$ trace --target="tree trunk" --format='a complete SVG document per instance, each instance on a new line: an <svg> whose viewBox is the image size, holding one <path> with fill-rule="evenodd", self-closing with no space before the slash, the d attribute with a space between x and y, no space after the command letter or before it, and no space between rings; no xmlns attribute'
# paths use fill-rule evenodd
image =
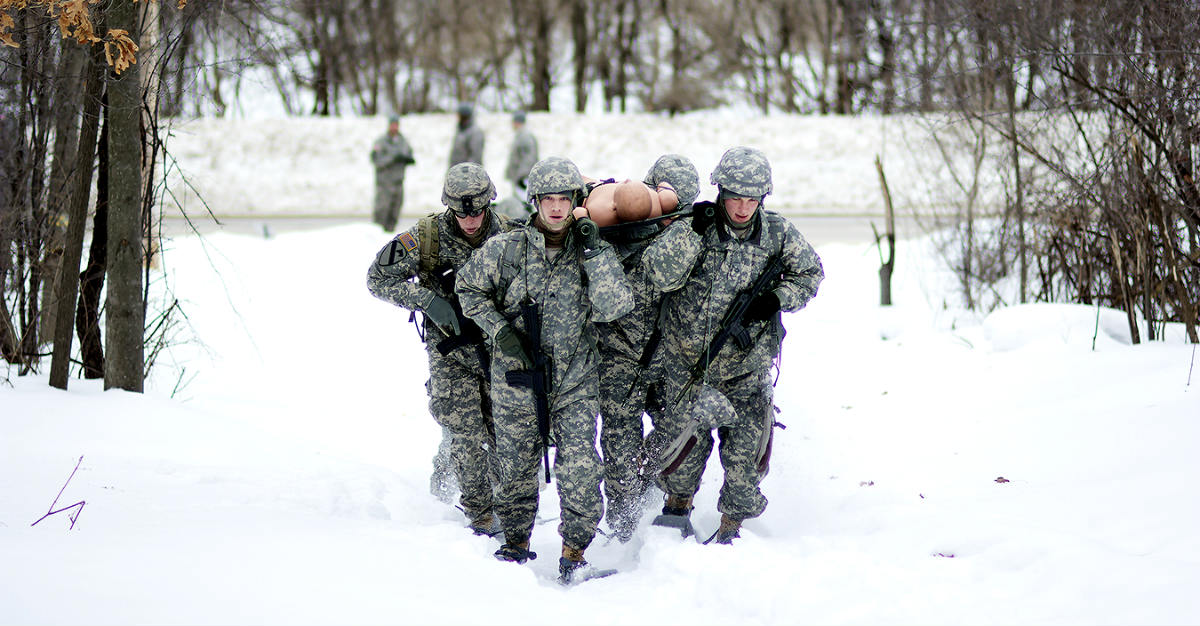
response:
<svg viewBox="0 0 1200 626"><path fill-rule="evenodd" d="M533 87L532 110L539 111L550 111L550 94L552 86L552 77L550 69L552 52L551 47L551 39L553 28L553 17L545 3L538 3L538 13L535 17L535 28L532 53L533 60L532 77Z"/></svg>
<svg viewBox="0 0 1200 626"><path fill-rule="evenodd" d="M144 349L144 308L142 288L142 210L141 197L142 137L140 130L141 88L137 71L127 71L123 75L111 77L108 96L109 112L109 174L110 192L108 248L108 285L105 309L107 315L106 338L105 389L119 388L136 392L143 391ZM124 28L135 42L140 40L136 10L132 0L114 0L108 15L110 28Z"/></svg>
<svg viewBox="0 0 1200 626"><path fill-rule="evenodd" d="M54 300L62 257L65 233L61 225L70 211L70 187L74 180L75 155L77 148L79 111L78 106L82 85L79 80L87 59L86 51L70 40L61 40L62 49L55 95L55 142L52 156L48 205L50 220L43 259L43 285L41 330L39 336L46 340L53 339L57 306Z"/></svg>
<svg viewBox="0 0 1200 626"><path fill-rule="evenodd" d="M586 110L588 94L587 89L588 48L589 38L587 15L587 4L582 0L574 0L571 9L571 23L573 43L575 50L574 59L576 112L583 114Z"/></svg>
<svg viewBox="0 0 1200 626"><path fill-rule="evenodd" d="M103 288L107 254L107 233L109 182L108 138L109 132L108 109L106 105L104 124L100 132L96 211L93 223L93 232L87 266L79 276L80 286L79 300L76 311L76 332L80 341L81 360L83 364L84 379L98 379L104 377L104 354L99 322L100 316L100 298Z"/></svg>
<svg viewBox="0 0 1200 626"><path fill-rule="evenodd" d="M875 164L885 203L886 229L885 235L888 245L888 254L885 260L881 254L881 266L879 271L880 281L880 304L884 306L892 306L892 297L891 282L895 265L895 229L894 212L892 200L880 157L876 155Z"/></svg>
<svg viewBox="0 0 1200 626"><path fill-rule="evenodd" d="M92 46L87 64L81 124L75 169L75 173L67 235L56 291L55 305L58 309L55 315L54 340L49 384L64 391L67 387L73 338L72 325L79 284L77 280L82 254L82 244L84 236L99 122L100 101L104 86L104 54L102 46ZM99 31L104 28L102 15L96 26Z"/></svg>

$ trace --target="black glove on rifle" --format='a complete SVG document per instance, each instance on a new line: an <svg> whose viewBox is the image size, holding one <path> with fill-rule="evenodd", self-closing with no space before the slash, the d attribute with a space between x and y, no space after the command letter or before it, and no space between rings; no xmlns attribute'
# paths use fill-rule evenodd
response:
<svg viewBox="0 0 1200 626"><path fill-rule="evenodd" d="M753 299L749 304L744 315L745 321L762 321L770 319L780 311L781 305L779 298L773 291L766 291Z"/></svg>
<svg viewBox="0 0 1200 626"><path fill-rule="evenodd" d="M717 205L711 202L704 202L696 203L693 208L692 225L693 230L698 234L703 235L714 222L716 215Z"/></svg>
<svg viewBox="0 0 1200 626"><path fill-rule="evenodd" d="M533 362L523 345L520 338L510 325L505 325L501 330L497 332L495 339L496 346L505 354L520 361L523 367L527 369L533 367Z"/></svg>
<svg viewBox="0 0 1200 626"><path fill-rule="evenodd" d="M438 326L450 334L455 335L459 335L461 331L457 315L452 305L445 299L437 295L433 295L429 303L426 304L423 309L424 314Z"/></svg>
<svg viewBox="0 0 1200 626"><path fill-rule="evenodd" d="M575 225L576 233L580 240L585 250L594 250L600 246L600 238L597 224L589 218L584 217L576 220Z"/></svg>

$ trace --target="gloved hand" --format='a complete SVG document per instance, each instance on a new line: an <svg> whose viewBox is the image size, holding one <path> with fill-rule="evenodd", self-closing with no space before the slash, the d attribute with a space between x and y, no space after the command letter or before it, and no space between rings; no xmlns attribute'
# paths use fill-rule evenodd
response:
<svg viewBox="0 0 1200 626"><path fill-rule="evenodd" d="M692 227L697 234L703 235L707 230L715 221L717 205L711 202L706 201L697 203L693 206Z"/></svg>
<svg viewBox="0 0 1200 626"><path fill-rule="evenodd" d="M745 321L762 321L770 319L780 310L781 304L777 295L772 291L767 291L756 297L750 302L744 315Z"/></svg>
<svg viewBox="0 0 1200 626"><path fill-rule="evenodd" d="M497 333L494 340L497 347L505 354L520 361L523 367L527 369L533 367L533 362L523 345L520 338L510 325L506 325L501 329Z"/></svg>
<svg viewBox="0 0 1200 626"><path fill-rule="evenodd" d="M445 299L437 295L433 295L428 303L424 306L423 310L424 314L438 326L447 332L453 335L459 335L461 332L458 317L452 305Z"/></svg>
<svg viewBox="0 0 1200 626"><path fill-rule="evenodd" d="M597 224L589 218L584 217L582 218L577 218L575 224L576 233L580 240L585 250L593 250L600 246L600 238Z"/></svg>

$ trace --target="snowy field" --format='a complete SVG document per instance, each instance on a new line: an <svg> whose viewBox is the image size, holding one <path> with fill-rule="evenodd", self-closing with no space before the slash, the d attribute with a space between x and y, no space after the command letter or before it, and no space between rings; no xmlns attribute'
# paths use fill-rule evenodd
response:
<svg viewBox="0 0 1200 626"><path fill-rule="evenodd" d="M633 541L624 545L598 537L587 557L622 573L566 590L555 583L558 504L552 486L544 492L532 548L542 557L523 566L495 561L497 541L470 535L459 512L428 495L429 463L441 434L426 411L424 354L405 312L370 297L364 285L367 267L389 236L361 222L288 232L172 237L153 287L155 298L178 297L188 318L173 349L160 358L144 395L102 391L100 382L72 380L68 392L49 389L46 377L0 372L0 624L1200 624L1200 501L1197 497L1200 385L1196 351L1173 326L1167 341L1131 346L1122 313L1074 305L1016 305L982 318L961 310L925 238L900 242L893 308L878 307L878 254L869 243L815 239L828 276L809 308L784 317L788 330L775 398L787 430L778 431L772 468L762 488L772 503L733 546L703 546L644 520ZM247 207L286 214L290 200L270 194L320 177L319 160L296 145L256 146L227 137L247 152L219 156L260 187L241 191ZM714 504L722 470L711 460L693 519L706 537L720 521ZM370 197L367 178L346 179L343 194L308 191L329 205ZM366 173L366 145L383 124L363 124L353 151L335 153ZM610 172L641 176L650 161L615 154ZM418 149L418 161L442 164L447 143ZM784 139L763 138L768 155L786 161ZM489 138L488 169L500 170L503 148ZM705 179L720 152L692 155ZM776 173L780 197L804 184ZM845 190L855 185L834 163L828 174ZM798 181L822 179L816 156ZM865 170L863 198L877 191L873 170ZM434 191L410 185L410 199L434 198ZM348 128L362 121L305 120ZM853 143L832 126L830 144ZM298 170L279 168L291 150Z"/></svg>
<svg viewBox="0 0 1200 626"><path fill-rule="evenodd" d="M653 114L529 114L527 126L539 140L540 156L565 156L573 160L586 176L641 179L659 155L674 152L691 157L701 174L702 189L708 189L708 176L725 150L738 144L762 148L773 163L776 193L768 200L771 208L790 215L883 215L884 203L874 162L877 155L884 165L898 213L929 213L935 207L925 184L931 179L949 189L953 184L938 149L928 141L928 128L935 124L912 117L760 115L743 112L698 112L672 118ZM200 216L208 209L219 216L370 216L373 173L368 157L372 142L386 130L386 117L369 117L170 120L167 191L189 216ZM414 149L415 165L406 171L405 212L418 216L440 208L440 190L457 121L453 114L404 115L400 128ZM504 196L513 190L503 176L513 132L509 114L480 112L477 119L486 136L484 164ZM988 202L988 184L995 181L995 169L988 166L982 174L983 202ZM956 161L962 177L970 159Z"/></svg>

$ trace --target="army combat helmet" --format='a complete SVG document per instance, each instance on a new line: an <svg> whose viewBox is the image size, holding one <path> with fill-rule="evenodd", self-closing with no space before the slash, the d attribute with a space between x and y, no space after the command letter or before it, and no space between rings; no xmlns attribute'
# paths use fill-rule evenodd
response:
<svg viewBox="0 0 1200 626"><path fill-rule="evenodd" d="M537 162L531 169L527 178L528 196L529 202L536 208L540 197L549 194L563 194L572 197L573 206L581 206L587 194L583 179L576 165L569 160L561 157L548 157Z"/></svg>
<svg viewBox="0 0 1200 626"><path fill-rule="evenodd" d="M736 197L757 198L761 201L764 196L770 194L773 189L770 164L764 153L758 149L746 147L736 147L728 150L723 154L711 175L710 182L719 188L719 197Z"/></svg>
<svg viewBox="0 0 1200 626"><path fill-rule="evenodd" d="M471 162L463 162L450 167L446 174L441 201L459 217L472 217L477 216L490 206L491 202L497 197L497 190L486 171L481 165Z"/></svg>
<svg viewBox="0 0 1200 626"><path fill-rule="evenodd" d="M699 192L699 177L696 167L688 158L678 154L667 154L658 158L647 173L644 182L653 187L665 181L673 187L678 198L678 209L685 209L693 204Z"/></svg>

